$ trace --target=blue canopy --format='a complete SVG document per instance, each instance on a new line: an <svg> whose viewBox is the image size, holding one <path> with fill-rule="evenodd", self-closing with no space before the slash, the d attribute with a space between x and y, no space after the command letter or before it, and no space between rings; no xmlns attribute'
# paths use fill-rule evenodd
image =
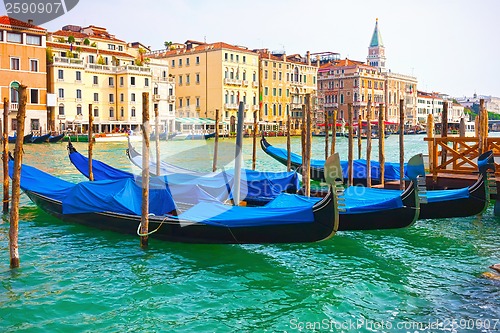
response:
<svg viewBox="0 0 500 333"><path fill-rule="evenodd" d="M249 198L273 198L285 191L296 192L299 187L299 178L297 172L262 172L246 169L242 169L241 182L240 186L242 199ZM175 188L179 190L181 186L190 185L196 185L214 197L220 200L225 200L232 197L231 190L234 184L234 170L225 171L210 173L204 173L192 171L174 166L169 172L165 172L165 176L160 176L163 181L169 184L172 189ZM93 160L92 164L94 180L102 180L121 179L126 178L135 179L140 177L128 172L115 168L97 160ZM70 153L69 157L71 161L82 174L88 177L88 158L76 151ZM170 164L164 163L170 167ZM154 163L152 168L155 169ZM138 160L133 163L140 162Z"/></svg>
<svg viewBox="0 0 500 333"><path fill-rule="evenodd" d="M385 169L385 180L400 180L400 163L386 162L384 163ZM360 178L362 179L367 177L367 161L364 159L353 160L353 172L354 178ZM287 160L287 149L279 148L270 145L265 148L268 152L285 160ZM380 163L376 161L371 161L371 177L374 179L380 179ZM311 159L311 167L322 169L324 168L325 160L315 159ZM299 165L303 164L301 156L295 153L291 152L291 163ZM348 161L341 161L341 165L344 179L348 177ZM405 162L405 168L408 166Z"/></svg>
<svg viewBox="0 0 500 333"><path fill-rule="evenodd" d="M141 183L129 178L95 181L88 181L77 184L70 183L30 166L23 165L21 171L21 186L23 190L39 194L62 203L63 214L71 214L105 212L110 212L133 215L141 215L142 195ZM314 222L313 202L304 200L302 205L296 205L285 207L248 207L228 206L216 201L199 201L191 208L187 210L178 217L181 222L196 222L223 227L244 227L281 224L310 223ZM150 184L150 195L149 209L150 213L160 216L165 215L175 209L172 191L167 183L161 182L161 178L156 178L156 181ZM181 189L192 198L197 196L192 194L194 187L185 186ZM13 163L11 160L9 168L12 177ZM299 196L293 195L300 200Z"/></svg>

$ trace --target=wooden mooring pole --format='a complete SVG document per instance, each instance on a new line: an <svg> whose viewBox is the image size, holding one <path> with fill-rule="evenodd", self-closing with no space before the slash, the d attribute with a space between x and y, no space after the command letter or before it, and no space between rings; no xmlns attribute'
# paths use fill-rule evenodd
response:
<svg viewBox="0 0 500 333"><path fill-rule="evenodd" d="M18 268L20 265L20 260L18 244L19 212L20 194L21 194L20 189L21 171L24 135L27 97L27 87L24 85L20 85L18 89L19 97L19 106L17 116L17 134L14 155L14 167L12 181L12 200L10 214L9 244L10 254L10 268Z"/></svg>
<svg viewBox="0 0 500 333"><path fill-rule="evenodd" d="M367 187L371 187L372 180L371 169L371 152L372 148L371 127L371 100L368 101L367 110L367 114L366 118L367 124L367 145L366 149L367 149L366 157L367 177Z"/></svg>
<svg viewBox="0 0 500 333"><path fill-rule="evenodd" d="M89 180L92 181L94 180L92 165L93 153L93 123L94 119L93 112L93 105L89 104L88 108L89 114L89 118L88 139L88 162L89 176ZM77 136L78 138L78 133Z"/></svg>
<svg viewBox="0 0 500 333"><path fill-rule="evenodd" d="M254 110L253 115L253 129L252 133L253 137L253 147L252 156L252 170L254 170L256 169L256 165L257 145L257 137L258 117L258 111L256 110Z"/></svg>
<svg viewBox="0 0 500 333"><path fill-rule="evenodd" d="M149 122L150 118L149 113L149 92L142 92L142 119L143 123L142 130L143 139L142 152L142 207L140 235L140 244L141 248L148 248L149 228L149 181L150 177L149 168L150 142L149 138L150 128Z"/></svg>
<svg viewBox="0 0 500 333"><path fill-rule="evenodd" d="M214 150L213 165L212 170L214 173L217 169L218 150L219 136L219 109L215 109L215 129L214 146ZM255 162L253 160L253 168ZM255 132L254 135L255 137Z"/></svg>
<svg viewBox="0 0 500 333"><path fill-rule="evenodd" d="M287 118L287 134L286 132L287 138L287 172L290 172L291 170L291 123L290 114L288 111Z"/></svg>
<svg viewBox="0 0 500 333"><path fill-rule="evenodd" d="M155 103L154 114L155 112L155 138L156 158L156 175L159 176L161 172L160 169L160 154L159 127L159 112L158 107Z"/></svg>
<svg viewBox="0 0 500 333"><path fill-rule="evenodd" d="M3 131L2 135L3 157L3 212L4 214L8 213L9 207L9 182L8 161L9 157L8 156L8 120L9 106L9 102L6 97L3 100Z"/></svg>
<svg viewBox="0 0 500 333"><path fill-rule="evenodd" d="M433 175L433 180L435 184L437 181L437 171L435 167L436 167L437 161L437 151L434 151L434 145L433 141L429 140L428 143L428 152L429 158L428 156L429 170L432 175ZM427 118L427 138L432 139L434 138L434 118L432 114L429 114Z"/></svg>
<svg viewBox="0 0 500 333"><path fill-rule="evenodd" d="M337 111L336 107L333 111L332 116L332 141L331 146L330 155L332 155L335 153L336 149L336 137L337 131L336 127L337 115Z"/></svg>
<svg viewBox="0 0 500 333"><path fill-rule="evenodd" d="M348 103L348 111L347 109L348 117L348 126L349 124L348 133L348 186L352 186L353 184L353 156L354 152L353 141L353 122L352 103Z"/></svg>
<svg viewBox="0 0 500 333"><path fill-rule="evenodd" d="M379 175L381 187L383 188L385 184L385 121L383 105L381 102L379 105L378 124L379 146Z"/></svg>
<svg viewBox="0 0 500 333"><path fill-rule="evenodd" d="M328 159L329 153L330 152L329 145L329 117L327 112L325 109L324 113L325 123L325 160Z"/></svg>
<svg viewBox="0 0 500 333"><path fill-rule="evenodd" d="M447 138L448 134L448 103L446 100L443 104L443 109L441 117L441 138ZM446 149L442 149L441 154L441 164L444 165L447 159L447 151Z"/></svg>
<svg viewBox="0 0 500 333"><path fill-rule="evenodd" d="M404 110L404 99L400 99L399 108L399 114L400 118L399 125L399 137L400 169L400 190L404 190L405 186L404 177L404 121L405 117Z"/></svg>
<svg viewBox="0 0 500 333"><path fill-rule="evenodd" d="M303 180L304 186L304 195L310 197L310 178L311 164L310 166L311 158L311 134L312 136L311 129L311 98L310 94L306 94L305 99L306 106L305 109L306 115L305 138L305 158L303 158L304 164Z"/></svg>
<svg viewBox="0 0 500 333"><path fill-rule="evenodd" d="M358 136L357 140L358 148L358 159L361 159L362 157L362 137L361 139L362 131L362 117L361 112L358 116Z"/></svg>

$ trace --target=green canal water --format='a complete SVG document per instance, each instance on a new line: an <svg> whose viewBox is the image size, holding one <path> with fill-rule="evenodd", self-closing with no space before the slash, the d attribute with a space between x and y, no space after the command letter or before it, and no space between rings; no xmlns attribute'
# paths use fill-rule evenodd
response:
<svg viewBox="0 0 500 333"><path fill-rule="evenodd" d="M0 221L0 326L0 332L500 332L500 282L479 277L492 264L500 262L499 231L500 219L494 217L491 205L483 216L454 219L423 220L408 229L359 232L338 232L331 240L310 244L255 245L189 245L150 240L150 249L140 250L138 237L103 231L77 225L68 225L42 212L22 195L19 247L21 268L9 270L8 221ZM24 162L74 182L84 180L68 161L65 143L25 146ZM194 169L209 170L212 164L210 157L213 141L203 142L162 142L162 159ZM125 156L126 143L100 144L95 145L94 157L115 166L135 171ZM406 156L427 150L421 135L406 138ZM259 148L257 167L262 170L283 170L282 166L265 155ZM391 137L386 141L387 161L398 161L398 137ZM324 158L324 138L314 138L314 158ZM245 166L251 166L251 139L244 139ZM220 163L231 161L232 149L222 149ZM340 138L337 143L342 157L346 158L346 139ZM273 145L285 147L285 138L269 138ZM75 144L79 151L86 153L86 143ZM293 149L299 152L299 140L293 138Z"/></svg>

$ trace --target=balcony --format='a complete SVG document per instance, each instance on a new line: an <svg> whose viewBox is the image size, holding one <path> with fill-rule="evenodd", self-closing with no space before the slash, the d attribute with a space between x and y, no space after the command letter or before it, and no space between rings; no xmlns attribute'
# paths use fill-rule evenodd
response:
<svg viewBox="0 0 500 333"><path fill-rule="evenodd" d="M290 106L291 109L302 109L302 106L305 104L299 103L291 103Z"/></svg>
<svg viewBox="0 0 500 333"><path fill-rule="evenodd" d="M338 108L338 103L324 103L324 107L327 108Z"/></svg>
<svg viewBox="0 0 500 333"><path fill-rule="evenodd" d="M13 112L17 112L19 108L19 104L17 103L10 103L10 107L9 110Z"/></svg>
<svg viewBox="0 0 500 333"><path fill-rule="evenodd" d="M154 94L153 97L153 101L159 101L160 99L160 95L158 94Z"/></svg>
<svg viewBox="0 0 500 333"><path fill-rule="evenodd" d="M228 78L224 78L224 84L228 85L232 85L236 84L235 82L236 80Z"/></svg>
<svg viewBox="0 0 500 333"><path fill-rule="evenodd" d="M71 58L53 57L53 65L68 65L82 67L83 69L83 60L81 59Z"/></svg>
<svg viewBox="0 0 500 333"><path fill-rule="evenodd" d="M259 105L253 105L253 109L254 111L258 111L260 109Z"/></svg>
<svg viewBox="0 0 500 333"><path fill-rule="evenodd" d="M229 103L225 104L225 109L238 109L238 104L232 104Z"/></svg>
<svg viewBox="0 0 500 333"><path fill-rule="evenodd" d="M248 86L249 84L250 83L246 80L243 80L242 83L243 86Z"/></svg>
<svg viewBox="0 0 500 333"><path fill-rule="evenodd" d="M254 87L254 88L259 86L257 81L253 81L252 83L252 87Z"/></svg>
<svg viewBox="0 0 500 333"><path fill-rule="evenodd" d="M167 99L167 101L171 103L175 102L176 98L175 99L175 95L169 95Z"/></svg>
<svg viewBox="0 0 500 333"><path fill-rule="evenodd" d="M144 74L150 74L151 72L151 68L147 67L140 66L126 65L124 66L117 66L116 68L116 72L119 73L125 73Z"/></svg>
<svg viewBox="0 0 500 333"><path fill-rule="evenodd" d="M352 105L356 107L365 107L367 106L367 102L363 101L354 101Z"/></svg>

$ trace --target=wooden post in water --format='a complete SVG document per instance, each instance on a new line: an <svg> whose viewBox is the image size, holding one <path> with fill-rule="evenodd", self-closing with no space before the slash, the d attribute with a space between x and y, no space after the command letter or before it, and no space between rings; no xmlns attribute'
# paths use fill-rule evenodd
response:
<svg viewBox="0 0 500 333"><path fill-rule="evenodd" d="M252 170L255 170L256 166L257 145L257 136L258 116L258 111L256 110L254 110L253 115L253 132L252 130L253 138L253 142L252 161Z"/></svg>
<svg viewBox="0 0 500 333"><path fill-rule="evenodd" d="M437 160L437 151L434 151L434 145L433 141L429 140L428 143L428 150L429 158L428 156L429 169L430 171L433 175L433 179L436 183L437 179L437 171L435 168ZM427 118L427 138L429 139L433 139L434 137L434 118L432 114L429 114Z"/></svg>
<svg viewBox="0 0 500 333"><path fill-rule="evenodd" d="M357 140L358 148L358 159L361 159L362 157L362 140L361 135L362 137L362 117L361 112L358 116L358 136Z"/></svg>
<svg viewBox="0 0 500 333"><path fill-rule="evenodd" d="M9 182L8 161L9 157L8 156L8 120L9 106L9 102L6 97L3 100L3 134L2 132L3 158L3 213L6 214L9 209Z"/></svg>
<svg viewBox="0 0 500 333"><path fill-rule="evenodd" d="M405 186L404 179L404 121L405 117L404 110L404 99L400 99L399 108L400 121L399 128L399 139L400 161L400 190L404 190Z"/></svg>
<svg viewBox="0 0 500 333"><path fill-rule="evenodd" d="M371 182L372 178L371 173L371 151L372 147L371 128L371 100L368 101L367 110L367 114L366 118L367 124L367 151L366 155L367 165L366 163L367 171L367 187L371 187Z"/></svg>
<svg viewBox="0 0 500 333"><path fill-rule="evenodd" d="M88 162L89 176L89 180L92 181L94 180L92 165L93 151L93 123L94 119L93 112L93 105L89 104L88 108L89 114L89 119L88 140ZM78 134L76 134L77 136L78 138Z"/></svg>
<svg viewBox="0 0 500 333"><path fill-rule="evenodd" d="M160 169L160 154L159 127L159 112L158 107L156 104L154 109L155 117L155 138L156 158L156 175L159 176L161 172Z"/></svg>
<svg viewBox="0 0 500 333"><path fill-rule="evenodd" d="M311 167L310 169L311 155L311 98L310 94L306 94L305 99L306 106L305 108L306 116L305 139L306 137L305 144L305 158L303 158L304 162L304 170L303 175L304 191L305 191L304 195L310 197L310 175Z"/></svg>
<svg viewBox="0 0 500 333"><path fill-rule="evenodd" d="M336 136L337 130L336 126L337 116L337 110L336 107L333 111L332 116L332 141L330 155L332 155L335 153L336 147Z"/></svg>
<svg viewBox="0 0 500 333"><path fill-rule="evenodd" d="M142 133L143 137L142 154L142 204L141 208L142 212L141 218L140 239L140 244L141 248L148 248L149 228L149 178L150 180L149 167L150 144L149 135L150 130L149 127L149 122L150 118L149 113L149 92L142 92L142 118L143 124Z"/></svg>
<svg viewBox="0 0 500 333"><path fill-rule="evenodd" d="M447 138L448 134L448 103L446 100L443 104L443 110L441 118L441 138ZM445 163L447 159L447 150L443 149L441 153L441 164Z"/></svg>
<svg viewBox="0 0 500 333"><path fill-rule="evenodd" d="M325 160L328 159L330 149L329 148L329 119L327 111L325 109L324 113L325 123Z"/></svg>
<svg viewBox="0 0 500 333"><path fill-rule="evenodd" d="M479 148L480 154L483 153L488 150L488 145L487 141L488 135L488 114L486 109L485 108L484 103L484 99L480 99L480 103L479 122L480 133Z"/></svg>
<svg viewBox="0 0 500 333"><path fill-rule="evenodd" d="M354 167L353 160L354 149L353 144L353 120L352 107L352 103L348 103L348 126L349 124L348 133L348 186L352 186L353 184L353 165Z"/></svg>
<svg viewBox="0 0 500 333"><path fill-rule="evenodd" d="M382 103L379 104L378 123L379 146L379 173L380 183L383 189L384 188L385 182L385 123L383 105Z"/></svg>
<svg viewBox="0 0 500 333"><path fill-rule="evenodd" d="M301 146L302 152L301 150L302 162L302 173L304 178L304 170L305 166L304 162L305 156L305 147L306 141L305 143L306 137L306 109L305 105L302 105L302 114L301 133Z"/></svg>
<svg viewBox="0 0 500 333"><path fill-rule="evenodd" d="M217 169L218 150L219 132L219 109L215 109L215 129L214 146L214 150L213 165L212 170L214 173ZM254 138L255 136L255 128L254 130Z"/></svg>
<svg viewBox="0 0 500 333"><path fill-rule="evenodd" d="M10 255L10 268L18 268L20 265L20 259L18 245L19 206L20 200L20 189L21 171L24 135L27 97L27 87L24 85L20 85L18 89L19 97L19 106L17 116L17 134L14 155L14 167L12 181L12 201L10 215L9 243Z"/></svg>
<svg viewBox="0 0 500 333"><path fill-rule="evenodd" d="M290 172L291 170L291 123L290 114L288 111L287 118L287 171Z"/></svg>
<svg viewBox="0 0 500 333"><path fill-rule="evenodd" d="M234 205L239 207L241 198L241 185L242 153L243 136L244 114L244 105L243 101L240 101L238 110L237 119L236 145L235 154L235 169L234 176L233 197Z"/></svg>

